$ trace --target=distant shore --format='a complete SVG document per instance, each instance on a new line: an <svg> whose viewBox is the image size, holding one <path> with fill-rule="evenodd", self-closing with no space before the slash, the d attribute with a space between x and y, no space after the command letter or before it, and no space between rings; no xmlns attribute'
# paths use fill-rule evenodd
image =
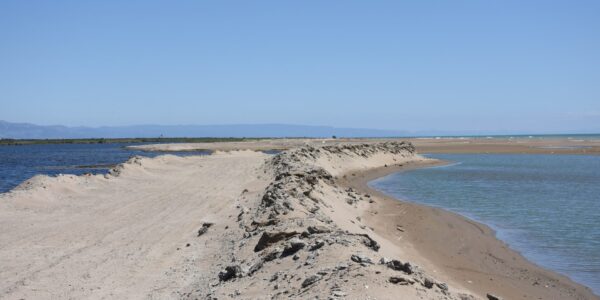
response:
<svg viewBox="0 0 600 300"><path fill-rule="evenodd" d="M541 136L497 136L487 137L483 136L469 137L422 137L400 138L341 138L337 139L329 138L325 139L319 138L215 138L209 137L187 138L112 138L66 139L0 139L0 146L5 145L71 144L102 144L107 143L138 144L143 143L148 145L134 145L125 147L138 150L164 152L177 151L190 151L219 150L226 151L242 148L260 151L275 150L280 151L304 145L333 145L341 142L357 144L364 143L373 143L389 141L411 141L419 153L499 153L532 154L569 154L600 155L600 138L591 138L599 135L546 135Z"/></svg>
<svg viewBox="0 0 600 300"><path fill-rule="evenodd" d="M415 146L418 153L502 153L525 154L568 154L591 155L600 155L600 139L584 139L563 137L535 138L522 137L516 138L498 138L467 137L463 138L417 138L403 139L399 138L389 139L293 139L268 139L249 141L232 141L228 143L213 143L209 142L199 143L169 143L131 146L127 147L132 149L150 151L193 151L197 150L226 151L238 149L247 149L259 151L266 150L284 150L307 145L317 146L332 145L343 143L355 144L374 143L393 141L409 141Z"/></svg>
<svg viewBox="0 0 600 300"><path fill-rule="evenodd" d="M119 143L127 144L140 143L190 143L213 142L247 141L256 139L236 138L92 138L70 139L0 139L0 146L5 145L33 145L56 144L96 144Z"/></svg>

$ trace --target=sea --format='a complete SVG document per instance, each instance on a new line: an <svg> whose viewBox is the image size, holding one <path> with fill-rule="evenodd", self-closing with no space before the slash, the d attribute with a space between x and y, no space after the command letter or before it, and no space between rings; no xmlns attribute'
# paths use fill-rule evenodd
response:
<svg viewBox="0 0 600 300"><path fill-rule="evenodd" d="M489 226L495 230L497 237L538 265L563 274L578 282L591 288L596 294L600 294L600 156L576 155L504 154L431 154L426 156L447 161L448 165L395 173L370 182L370 186L399 199L441 208L452 211Z"/></svg>

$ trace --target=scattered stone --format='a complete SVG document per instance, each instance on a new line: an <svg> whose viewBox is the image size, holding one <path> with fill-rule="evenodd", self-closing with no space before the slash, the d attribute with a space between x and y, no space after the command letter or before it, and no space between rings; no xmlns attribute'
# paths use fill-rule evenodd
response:
<svg viewBox="0 0 600 300"><path fill-rule="evenodd" d="M310 251L314 251L318 249L319 249L325 245L325 242L322 240L319 239L315 241L309 248Z"/></svg>
<svg viewBox="0 0 600 300"><path fill-rule="evenodd" d="M248 275L252 275L263 267L264 263L264 261L263 259L259 259L258 261L251 265L247 273Z"/></svg>
<svg viewBox="0 0 600 300"><path fill-rule="evenodd" d="M309 226L307 229L307 231L311 234L315 234L328 233L332 232L330 231L332 230L324 226L320 226L319 225L315 226Z"/></svg>
<svg viewBox="0 0 600 300"><path fill-rule="evenodd" d="M414 284L414 280L412 280L412 279L400 276L391 276L388 281L391 283L396 284L403 285Z"/></svg>
<svg viewBox="0 0 600 300"><path fill-rule="evenodd" d="M240 267L241 266L236 265L232 266L228 266L218 274L218 276L220 281L227 281L234 278L242 276L241 275L242 271Z"/></svg>
<svg viewBox="0 0 600 300"><path fill-rule="evenodd" d="M380 248L380 245L367 234L358 234L364 237L363 242L364 245L373 250L377 252Z"/></svg>
<svg viewBox="0 0 600 300"><path fill-rule="evenodd" d="M215 224L211 223L206 222L204 223L203 223L201 228L198 231L198 235L196 236L200 236L207 232L210 227L214 225Z"/></svg>
<svg viewBox="0 0 600 300"><path fill-rule="evenodd" d="M294 254L298 251L306 246L306 243L298 238L293 238L287 242L281 255L281 257L285 257Z"/></svg>
<svg viewBox="0 0 600 300"><path fill-rule="evenodd" d="M354 254L351 256L351 260L358 263L365 264L372 264L372 260L368 257L364 255L360 254Z"/></svg>
<svg viewBox="0 0 600 300"><path fill-rule="evenodd" d="M435 282L430 278L426 277L425 277L423 281L422 285L427 288L430 289L433 287Z"/></svg>
<svg viewBox="0 0 600 300"><path fill-rule="evenodd" d="M456 296L458 296L460 300L474 300L476 299L473 295L461 293L460 293Z"/></svg>
<svg viewBox="0 0 600 300"><path fill-rule="evenodd" d="M448 291L448 287L446 283L436 282L435 285L440 289L444 291Z"/></svg>
<svg viewBox="0 0 600 300"><path fill-rule="evenodd" d="M475 300L476 298L472 295L461 293L460 293L457 295L460 300Z"/></svg>
<svg viewBox="0 0 600 300"><path fill-rule="evenodd" d="M489 293L486 295L489 300L502 300L502 298L497 296L490 293Z"/></svg>
<svg viewBox="0 0 600 300"><path fill-rule="evenodd" d="M317 282L322 279L322 276L320 275L312 275L304 280L301 285L303 289L304 288L307 287Z"/></svg>
<svg viewBox="0 0 600 300"><path fill-rule="evenodd" d="M342 297L347 296L345 295L347 294L342 291L338 290L334 290L331 295L333 296L331 297Z"/></svg>
<svg viewBox="0 0 600 300"><path fill-rule="evenodd" d="M383 265L387 265L390 261L388 258L384 257L382 257L379 261L379 263Z"/></svg>
<svg viewBox="0 0 600 300"><path fill-rule="evenodd" d="M402 263L401 261L397 260L392 260L387 263L387 266L392 269L397 271L401 271L405 273L410 274L414 273L414 269L410 263L406 262L407 263Z"/></svg>
<svg viewBox="0 0 600 300"><path fill-rule="evenodd" d="M251 223L252 226L254 226L254 228L261 227L277 225L280 222L278 221L280 220L271 218L265 221L261 221L253 220Z"/></svg>
<svg viewBox="0 0 600 300"><path fill-rule="evenodd" d="M295 232L264 232L259 240L256 245L254 249L255 252L258 252L280 241L296 235L299 233Z"/></svg>
<svg viewBox="0 0 600 300"><path fill-rule="evenodd" d="M284 251L281 248L277 247L272 251L267 254L263 257L264 261L269 262L267 261L271 261L282 255L280 254Z"/></svg>

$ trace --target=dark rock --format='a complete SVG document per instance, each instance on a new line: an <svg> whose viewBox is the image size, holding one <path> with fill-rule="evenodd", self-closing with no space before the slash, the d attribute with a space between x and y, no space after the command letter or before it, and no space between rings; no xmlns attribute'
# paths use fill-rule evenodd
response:
<svg viewBox="0 0 600 300"><path fill-rule="evenodd" d="M318 226L309 226L307 229L307 231L311 234L315 234L328 233L332 231L332 230L324 226L322 226L316 225Z"/></svg>
<svg viewBox="0 0 600 300"><path fill-rule="evenodd" d="M402 263L401 261L397 260L392 260L387 263L387 266L392 269L397 271L401 271L405 273L410 274L414 273L414 269L410 263Z"/></svg>
<svg viewBox="0 0 600 300"><path fill-rule="evenodd" d="M342 291L338 290L334 290L333 292L332 290L331 296L333 297L340 298L346 296L346 295L347 294Z"/></svg>
<svg viewBox="0 0 600 300"><path fill-rule="evenodd" d="M368 235L366 234L359 234L364 237L363 242L364 245L373 250L377 252L380 248L380 245Z"/></svg>
<svg viewBox="0 0 600 300"><path fill-rule="evenodd" d="M368 257L364 255L360 254L355 254L351 256L351 260L358 263L365 264L372 264L372 260Z"/></svg>
<svg viewBox="0 0 600 300"><path fill-rule="evenodd" d="M414 284L414 282L412 279L400 276L391 276L388 281L391 283L396 284L403 285Z"/></svg>
<svg viewBox="0 0 600 300"><path fill-rule="evenodd" d="M306 260L304 265L313 265L315 262L316 257L316 253L314 252L310 252L312 253L309 253Z"/></svg>
<svg viewBox="0 0 600 300"><path fill-rule="evenodd" d="M320 275L312 275L304 280L301 285L302 287L303 288L304 288L313 284L317 282L322 279L322 276Z"/></svg>
<svg viewBox="0 0 600 300"><path fill-rule="evenodd" d="M299 234L296 232L264 232L255 247L254 250L256 252L260 251L280 241L296 235Z"/></svg>
<svg viewBox="0 0 600 300"><path fill-rule="evenodd" d="M448 291L448 287L446 283L444 283L436 282L435 285L440 289L444 291Z"/></svg>
<svg viewBox="0 0 600 300"><path fill-rule="evenodd" d="M198 231L198 235L196 236L200 236L207 232L210 227L214 225L215 224L211 223L206 222L204 223L203 223L201 228Z"/></svg>
<svg viewBox="0 0 600 300"><path fill-rule="evenodd" d="M263 267L264 263L264 260L262 259L260 259L252 265L250 267L248 271L248 275L252 275Z"/></svg>
<svg viewBox="0 0 600 300"><path fill-rule="evenodd" d="M285 257L294 254L298 251L306 246L306 243L298 238L292 238L292 239L288 241L284 247L284 249L281 255L281 257Z"/></svg>
<svg viewBox="0 0 600 300"><path fill-rule="evenodd" d="M265 262L271 261L275 259L281 255L282 251L280 248L275 248L275 249L267 254L263 257Z"/></svg>
<svg viewBox="0 0 600 300"><path fill-rule="evenodd" d="M435 282L430 278L426 277L427 278L424 278L422 285L427 288L430 289L432 288Z"/></svg>
<svg viewBox="0 0 600 300"><path fill-rule="evenodd" d="M314 251L318 249L319 249L325 245L325 242L322 240L319 239L315 241L309 248L310 251Z"/></svg>
<svg viewBox="0 0 600 300"><path fill-rule="evenodd" d="M269 219L265 221L261 221L253 220L251 224L251 225L255 227L261 227L277 225L279 222L279 220L277 219Z"/></svg>
<svg viewBox="0 0 600 300"><path fill-rule="evenodd" d="M240 277L242 272L240 266L236 265L234 266L228 266L218 274L219 280L222 281L227 281L234 278L239 277Z"/></svg>
<svg viewBox="0 0 600 300"><path fill-rule="evenodd" d="M502 300L502 298L492 294L489 293L486 295L489 300Z"/></svg>

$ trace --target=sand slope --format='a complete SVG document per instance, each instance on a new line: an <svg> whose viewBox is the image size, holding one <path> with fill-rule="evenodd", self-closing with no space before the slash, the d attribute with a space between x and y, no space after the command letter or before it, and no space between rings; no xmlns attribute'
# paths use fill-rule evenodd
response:
<svg viewBox="0 0 600 300"><path fill-rule="evenodd" d="M268 180L256 178L257 169L262 166L265 155L252 152L239 152L228 154L218 154L207 157L189 157L163 156L152 159L134 159L122 166L119 176L81 176L62 176L57 178L37 177L28 188L0 197L0 279L0 298L20 299L81 298L138 298L170 296L178 299L178 293L197 281L207 263L206 259L220 250L221 244L210 245L196 238L198 229L204 221L217 222L234 211L236 200L245 188L254 193L263 192Z"/></svg>

